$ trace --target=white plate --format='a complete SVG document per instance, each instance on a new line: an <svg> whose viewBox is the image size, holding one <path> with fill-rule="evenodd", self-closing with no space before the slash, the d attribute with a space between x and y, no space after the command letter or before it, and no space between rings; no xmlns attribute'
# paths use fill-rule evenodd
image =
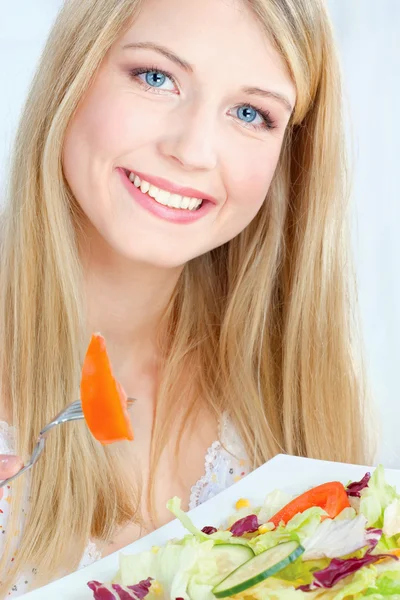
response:
<svg viewBox="0 0 400 600"><path fill-rule="evenodd" d="M301 458L283 455L279 455L229 488L189 513L195 524L201 528L206 525L219 525L234 512L234 504L240 498L247 498L259 506L267 494L277 488L289 493L298 494L313 486L337 479L346 485L351 480L360 480L368 470L372 472L373 468ZM106 582L111 581L115 576L119 566L119 551L91 565L35 591L22 596L27 600L53 600L58 597L67 600L93 600L93 595L86 585L88 581L95 580ZM179 521L175 520L128 546L121 551L127 554L135 554L151 548L154 545L162 545L170 539L183 536L186 532ZM400 491L400 471L387 469L386 474L387 481Z"/></svg>

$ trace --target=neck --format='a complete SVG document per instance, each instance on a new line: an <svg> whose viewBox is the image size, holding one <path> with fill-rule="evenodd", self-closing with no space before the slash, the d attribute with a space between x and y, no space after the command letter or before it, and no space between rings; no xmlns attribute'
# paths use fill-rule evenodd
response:
<svg viewBox="0 0 400 600"><path fill-rule="evenodd" d="M124 365L136 365L137 367L152 356L156 356L157 338L160 323L170 300L183 268L167 269L132 261L116 253L102 240L97 236L86 240L81 248L83 262L89 333L98 331L105 337L112 362L116 373L124 369Z"/></svg>

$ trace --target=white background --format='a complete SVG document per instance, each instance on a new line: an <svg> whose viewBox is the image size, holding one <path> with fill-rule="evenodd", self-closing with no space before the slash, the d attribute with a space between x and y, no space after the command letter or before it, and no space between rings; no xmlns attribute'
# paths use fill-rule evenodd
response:
<svg viewBox="0 0 400 600"><path fill-rule="evenodd" d="M367 352L368 368L374 394L383 422L382 444L379 458L388 466L400 468L400 407L398 386L400 366L400 278L398 263L400 252L399 222L400 218L399 174L400 168L400 0L329 0L343 65L347 97L351 118L349 130L353 138L354 168L354 245L359 286L359 294ZM0 190L4 183L7 170L7 157L20 110L36 63L50 26L60 5L60 0L0 0Z"/></svg>

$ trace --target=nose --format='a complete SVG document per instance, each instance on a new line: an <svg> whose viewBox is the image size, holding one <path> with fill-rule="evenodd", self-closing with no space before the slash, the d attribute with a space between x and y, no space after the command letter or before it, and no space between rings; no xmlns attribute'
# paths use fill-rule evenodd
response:
<svg viewBox="0 0 400 600"><path fill-rule="evenodd" d="M159 140L159 150L163 156L176 163L182 168L189 171L198 170L213 170L217 164L217 126L216 119L210 107L204 106L194 106L189 104L176 109L172 115L170 112L168 127L165 133Z"/></svg>

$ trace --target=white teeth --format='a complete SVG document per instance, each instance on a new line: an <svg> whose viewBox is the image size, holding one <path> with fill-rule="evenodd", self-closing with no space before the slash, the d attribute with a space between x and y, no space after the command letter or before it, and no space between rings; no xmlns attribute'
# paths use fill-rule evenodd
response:
<svg viewBox="0 0 400 600"><path fill-rule="evenodd" d="M140 187L140 188L143 193L147 193L149 191L150 185L147 181L142 181Z"/></svg>
<svg viewBox="0 0 400 600"><path fill-rule="evenodd" d="M169 205L175 208L182 208L182 201L183 199L181 195L175 194L171 194Z"/></svg>
<svg viewBox="0 0 400 600"><path fill-rule="evenodd" d="M149 196L155 199L159 188L155 187L154 185L150 185L150 187L148 193Z"/></svg>
<svg viewBox="0 0 400 600"><path fill-rule="evenodd" d="M189 208L190 202L190 198L188 197L184 197L182 201L182 208L187 209Z"/></svg>
<svg viewBox="0 0 400 600"><path fill-rule="evenodd" d="M159 189L157 192L157 194L154 199L161 204L166 205L170 204L169 203L169 200L171 195L170 192L163 190Z"/></svg>
<svg viewBox="0 0 400 600"><path fill-rule="evenodd" d="M203 201L199 199L188 197L184 197L178 194L172 194L165 190L159 188L146 181L140 179L140 177L131 172L128 177L132 183L144 193L146 193L157 202L165 206L181 209L195 210L200 207Z"/></svg>

